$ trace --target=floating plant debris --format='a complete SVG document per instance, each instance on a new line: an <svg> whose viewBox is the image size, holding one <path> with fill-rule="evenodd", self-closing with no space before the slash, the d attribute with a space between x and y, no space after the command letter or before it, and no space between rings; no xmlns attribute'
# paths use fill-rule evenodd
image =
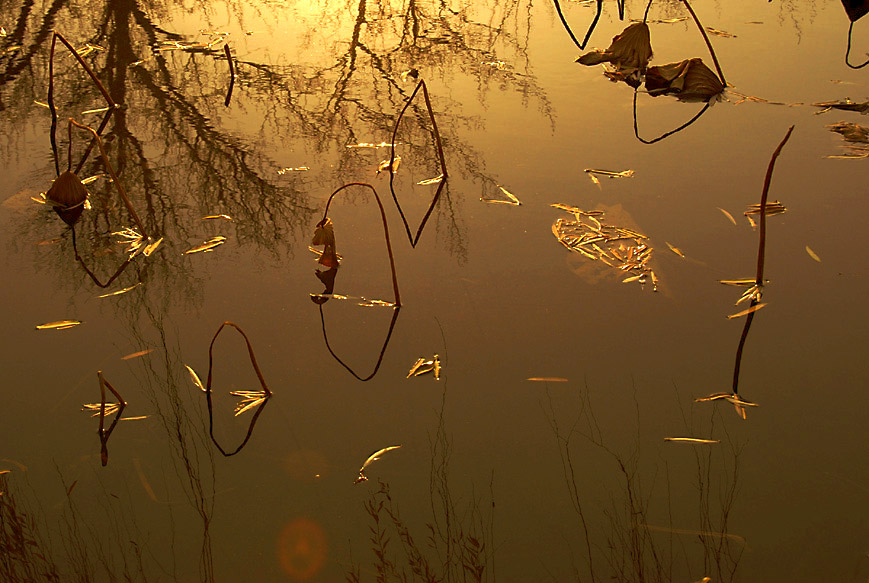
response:
<svg viewBox="0 0 869 583"><path fill-rule="evenodd" d="M680 442L685 443L708 444L715 444L720 443L720 440L715 440L698 438L686 437L667 437L663 439L666 442Z"/></svg>
<svg viewBox="0 0 869 583"><path fill-rule="evenodd" d="M485 197L481 197L481 201L489 203L502 204L506 204L516 206L518 206L522 204L520 200L514 195L501 186L497 186L502 194L508 198L504 199Z"/></svg>
<svg viewBox="0 0 869 583"><path fill-rule="evenodd" d="M279 170L277 172L280 176L291 172L302 172L310 170L310 168L306 166L301 166L299 167L286 167ZM347 146L350 147L352 146Z"/></svg>
<svg viewBox="0 0 869 583"><path fill-rule="evenodd" d="M442 182L444 178L444 174L441 174L436 177L428 179L423 180L416 183L418 185L425 185L436 184Z"/></svg>
<svg viewBox="0 0 869 583"><path fill-rule="evenodd" d="M731 221L733 225L737 225L737 223L735 219L729 212L722 208L718 207L715 207L719 210Z"/></svg>
<svg viewBox="0 0 869 583"><path fill-rule="evenodd" d="M192 381L197 388L206 393L206 389L199 377L192 367L185 365L185 367L189 373Z"/></svg>
<svg viewBox="0 0 869 583"><path fill-rule="evenodd" d="M379 459L384 454L390 451L398 449L402 447L400 444L383 448L375 452L366 459L359 471L359 475L354 482L354 484L369 480L364 474L367 467L373 462Z"/></svg>
<svg viewBox="0 0 869 583"><path fill-rule="evenodd" d="M441 363L440 365L439 355L435 354L432 359L420 358L416 361L409 371L406 377L407 378L418 376L433 372L436 380L440 380Z"/></svg>
<svg viewBox="0 0 869 583"><path fill-rule="evenodd" d="M147 349L143 350L123 356L120 360L128 360L144 356L152 352L155 349Z"/></svg>
<svg viewBox="0 0 869 583"><path fill-rule="evenodd" d="M525 379L526 381L537 382L568 382L568 379L560 377L532 377Z"/></svg>
<svg viewBox="0 0 869 583"><path fill-rule="evenodd" d="M596 49L579 57L576 62L586 65L593 65L605 63L611 63L619 74L625 76L633 74L640 74L644 72L652 55L649 26L645 23L641 22L631 24L621 33L614 37L610 45L606 50Z"/></svg>
<svg viewBox="0 0 869 583"><path fill-rule="evenodd" d="M107 293L102 295L99 295L98 298L103 298L115 296L124 294L132 290L142 284L139 282L134 285L112 292Z"/></svg>
<svg viewBox="0 0 869 583"><path fill-rule="evenodd" d="M668 247L672 252L680 257L685 258L685 256L683 252L678 248L674 246L668 242L665 242Z"/></svg>
<svg viewBox="0 0 869 583"><path fill-rule="evenodd" d="M807 245L806 244L805 249L808 255L814 260L818 262L822 262L820 258L815 251L814 251Z"/></svg>
<svg viewBox="0 0 869 583"><path fill-rule="evenodd" d="M383 300L375 299L370 299L360 296L349 296L340 294L328 293L310 293L310 297L314 299L350 300L355 301L358 306L367 307L396 307L396 303Z"/></svg>
<svg viewBox="0 0 869 583"><path fill-rule="evenodd" d="M821 111L815 112L817 114L823 114L833 109L858 112L865 114L869 111L869 101L865 102L853 102L849 97L843 100L813 103L812 106L822 108Z"/></svg>
<svg viewBox="0 0 869 583"><path fill-rule="evenodd" d="M162 243L164 239L162 236L161 238L145 246L142 252L144 256L149 257Z"/></svg>
<svg viewBox="0 0 869 583"><path fill-rule="evenodd" d="M207 252L211 251L215 248L225 243L227 237L220 236L216 236L195 247L184 252L184 254L191 254L201 252Z"/></svg>
<svg viewBox="0 0 869 583"><path fill-rule="evenodd" d="M382 172L386 172L391 169L392 174L397 173L402 160L400 156L396 156L391 160L387 159L380 162L377 169L376 173L378 175Z"/></svg>
<svg viewBox="0 0 869 583"><path fill-rule="evenodd" d="M652 256L653 248L645 242L647 236L630 229L605 224L605 212L600 210L588 211L567 205L557 203L549 206L570 212L574 216L574 220L558 218L552 227L552 231L557 240L568 249L578 253L591 260L600 261L612 268L621 271L627 276L623 281L639 283L643 285L651 278L653 291L657 291L658 279L649 264Z"/></svg>
<svg viewBox="0 0 869 583"><path fill-rule="evenodd" d="M238 416L249 410L254 408L265 402L271 395L264 390L238 390L230 392L230 395L240 397L243 399L236 405L234 412L234 416Z"/></svg>
<svg viewBox="0 0 869 583"><path fill-rule="evenodd" d="M393 144L384 142L376 143L366 143L362 143L352 144L344 146L347 148L359 148L370 149L388 147L392 147L398 144Z"/></svg>
<svg viewBox="0 0 869 583"><path fill-rule="evenodd" d="M718 393L714 393L707 396L695 399L695 402L709 402L719 400L725 400L735 405L757 407L758 404L744 399L738 395L731 393L722 392Z"/></svg>
<svg viewBox="0 0 869 583"><path fill-rule="evenodd" d="M840 134L847 143L843 146L849 153L843 154L826 156L826 158L835 159L863 159L869 157L869 127L861 126L855 123L843 122L824 126L833 132Z"/></svg>
<svg viewBox="0 0 869 583"><path fill-rule="evenodd" d="M50 330L48 329L63 330L68 329L78 325L82 324L83 322L76 320L62 320L39 325L36 326L36 330Z"/></svg>
<svg viewBox="0 0 869 583"><path fill-rule="evenodd" d="M724 85L716 74L704 64L700 58L692 58L679 62L647 68L645 79L645 85L650 94L657 95L664 93L674 95L681 100L698 100L707 101L713 97L722 93L724 89Z"/></svg>
<svg viewBox="0 0 869 583"><path fill-rule="evenodd" d="M747 315L752 313L766 306L766 303L759 303L747 309L742 311L735 314L729 315L726 317L729 319L733 319Z"/></svg>
<svg viewBox="0 0 869 583"><path fill-rule="evenodd" d="M226 214L216 214L214 215L210 215L204 216L203 215L202 220L214 220L221 219L225 220L232 221L232 217Z"/></svg>
<svg viewBox="0 0 869 583"><path fill-rule="evenodd" d="M765 206L765 215L768 216L785 213L787 210L781 202L777 201L773 201L771 202L767 202ZM761 214L761 205L757 203L748 206L748 210L744 212L744 216L757 215Z"/></svg>
<svg viewBox="0 0 869 583"><path fill-rule="evenodd" d="M104 407L104 415L111 415L116 413L120 407L120 403L107 402L109 403L98 403L82 404L82 410L91 413L91 417L98 417L101 413L102 408Z"/></svg>
<svg viewBox="0 0 869 583"><path fill-rule="evenodd" d="M705 30L711 34L724 38L738 38L734 34L721 30L706 26Z"/></svg>

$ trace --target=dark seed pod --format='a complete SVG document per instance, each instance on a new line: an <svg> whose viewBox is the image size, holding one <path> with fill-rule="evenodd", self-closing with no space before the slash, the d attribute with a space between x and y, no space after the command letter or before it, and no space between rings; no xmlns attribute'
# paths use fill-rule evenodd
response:
<svg viewBox="0 0 869 583"><path fill-rule="evenodd" d="M78 176L70 171L66 171L57 178L46 194L46 199L53 204L55 211L63 221L72 226L77 222L83 210L88 193Z"/></svg>

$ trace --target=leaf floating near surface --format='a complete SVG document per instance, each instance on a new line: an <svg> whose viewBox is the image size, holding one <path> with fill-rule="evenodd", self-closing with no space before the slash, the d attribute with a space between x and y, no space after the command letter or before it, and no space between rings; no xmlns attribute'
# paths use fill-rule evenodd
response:
<svg viewBox="0 0 869 583"><path fill-rule="evenodd" d="M354 482L354 485L369 479L363 474L367 467L373 462L377 460L384 454L390 451L403 447L400 445L386 447L375 452L366 459L359 471L359 475Z"/></svg>
<svg viewBox="0 0 869 583"><path fill-rule="evenodd" d="M238 416L249 410L258 406L271 396L263 390L238 390L230 392L230 395L240 397L243 399L236 405L234 412L234 416Z"/></svg>
<svg viewBox="0 0 869 583"><path fill-rule="evenodd" d="M736 286L750 287L756 285L756 278L743 278L745 279L727 280L718 280L720 284Z"/></svg>
<svg viewBox="0 0 869 583"><path fill-rule="evenodd" d="M733 319L747 315L752 313L766 306L766 303L761 303L753 306L743 311L727 316L728 319Z"/></svg>
<svg viewBox="0 0 869 583"><path fill-rule="evenodd" d="M737 38L737 36L731 33L711 27L706 26L705 30L711 34L724 38Z"/></svg>
<svg viewBox="0 0 869 583"><path fill-rule="evenodd" d="M685 258L685 256L683 252L678 248L674 246L668 242L665 242L668 247L672 252L680 257Z"/></svg>
<svg viewBox="0 0 869 583"><path fill-rule="evenodd" d="M115 296L124 294L132 290L141 285L141 281L132 286L128 287L112 292L97 296L99 298L103 298Z"/></svg>
<svg viewBox="0 0 869 583"><path fill-rule="evenodd" d="M813 103L812 106L822 108L821 111L815 112L817 114L821 114L833 109L858 112L862 114L869 113L869 101L865 102L854 102L847 98L843 100Z"/></svg>
<svg viewBox="0 0 869 583"><path fill-rule="evenodd" d="M201 390L201 391L206 392L206 389L197 374L191 366L185 365L185 367L188 371L193 382L195 386Z"/></svg>
<svg viewBox="0 0 869 583"><path fill-rule="evenodd" d="M787 210L781 202L777 201L773 201L771 202L767 202L765 206L765 215L768 216L785 213ZM760 215L761 211L761 205L758 203L749 205L748 210L744 212L744 216L756 215Z"/></svg>
<svg viewBox="0 0 869 583"><path fill-rule="evenodd" d="M525 379L526 381L537 382L568 382L568 379L560 377L532 377Z"/></svg>
<svg viewBox="0 0 869 583"><path fill-rule="evenodd" d="M149 257L162 243L164 239L162 236L161 238L145 246L142 252L145 257Z"/></svg>
<svg viewBox="0 0 869 583"><path fill-rule="evenodd" d="M500 186L497 186L502 194L507 197L506 199L498 198L486 197L484 196L480 198L480 200L487 203L498 204L505 204L514 206L518 206L522 204L520 200L515 196L504 188Z"/></svg>
<svg viewBox="0 0 869 583"><path fill-rule="evenodd" d="M719 210L734 224L732 225L737 225L737 223L735 219L729 212L724 209L720 207L715 207Z"/></svg>
<svg viewBox="0 0 869 583"><path fill-rule="evenodd" d="M91 417L96 417L100 416L103 405L105 408L105 415L111 415L116 413L120 407L120 403L91 403L82 405L82 410L91 413Z"/></svg>
<svg viewBox="0 0 869 583"><path fill-rule="evenodd" d="M614 37L609 47L605 50L596 49L579 57L576 62L588 66L606 63L611 63L615 68L618 75L624 77L631 75L640 75L645 71L652 54L649 26L645 23L641 22L631 24L621 33Z"/></svg>
<svg viewBox="0 0 869 583"><path fill-rule="evenodd" d="M645 85L650 95L671 94L682 100L696 100L707 101L723 92L724 86L718 76L705 65L700 58L692 58L680 62L648 68L645 78Z"/></svg>
<svg viewBox="0 0 869 583"><path fill-rule="evenodd" d="M634 170L627 170L619 172L587 168L584 171L589 177L593 183L599 187L601 187L601 183L597 176L604 176L608 178L631 178L634 174Z"/></svg>
<svg viewBox="0 0 869 583"><path fill-rule="evenodd" d="M128 360L144 356L152 352L155 349L148 349L140 351L134 353L123 356L120 360Z"/></svg>
<svg viewBox="0 0 869 583"><path fill-rule="evenodd" d="M550 206L572 213L575 220L560 218L552 225L552 231L559 243L591 260L598 261L626 274L629 281L638 281L642 287L646 282L651 276L653 291L657 291L658 281L649 264L652 254L653 248L643 241L648 237L633 230L605 224L604 211L599 210L587 211L571 206L558 203Z"/></svg>
<svg viewBox="0 0 869 583"><path fill-rule="evenodd" d="M214 215L210 215L204 216L203 215L202 220L214 220L221 219L229 221L232 221L232 217L226 214L216 214Z"/></svg>
<svg viewBox="0 0 869 583"><path fill-rule="evenodd" d="M663 439L666 442L679 442L686 443L709 444L715 444L720 443L720 440L715 440L698 438L684 437L667 437Z"/></svg>
<svg viewBox="0 0 869 583"><path fill-rule="evenodd" d="M418 185L427 185L436 184L442 182L444 178L443 174L441 174L436 177L428 179L423 180L416 183Z"/></svg>
<svg viewBox="0 0 869 583"><path fill-rule="evenodd" d="M63 330L71 328L78 325L82 324L83 322L75 320L63 320L39 325L36 326L36 330L49 330L47 329Z"/></svg>
<svg viewBox="0 0 869 583"><path fill-rule="evenodd" d="M302 172L310 170L310 168L306 166L301 166L299 167L286 167L279 170L277 172L280 176L291 172ZM352 146L347 146L350 147Z"/></svg>
<svg viewBox="0 0 869 583"><path fill-rule="evenodd" d="M819 256L807 245L806 244L805 249L809 256L814 260L818 262L822 262Z"/></svg>
<svg viewBox="0 0 869 583"><path fill-rule="evenodd" d="M202 252L210 252L215 248L225 243L227 237L220 236L216 236L195 247L184 252L184 254L190 254Z"/></svg>
<svg viewBox="0 0 869 583"><path fill-rule="evenodd" d="M852 123L844 122L837 123L825 126L833 132L840 134L847 143L843 146L850 152L845 154L825 156L829 159L864 159L869 157L869 128Z"/></svg>
<svg viewBox="0 0 869 583"><path fill-rule="evenodd" d="M401 156L395 156L394 160L391 161L388 159L381 161L376 172L378 175L382 172L387 172L391 169L392 174L396 174L398 170L401 163Z"/></svg>

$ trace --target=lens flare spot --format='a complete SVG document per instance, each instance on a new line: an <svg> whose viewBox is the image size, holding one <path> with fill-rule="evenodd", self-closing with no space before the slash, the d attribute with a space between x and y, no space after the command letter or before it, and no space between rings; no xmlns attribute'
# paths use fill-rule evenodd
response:
<svg viewBox="0 0 869 583"><path fill-rule="evenodd" d="M309 518L297 518L285 526L279 537L277 553L282 568L293 580L304 581L309 580L319 573L326 561L327 555L327 541L325 532L321 526Z"/></svg>

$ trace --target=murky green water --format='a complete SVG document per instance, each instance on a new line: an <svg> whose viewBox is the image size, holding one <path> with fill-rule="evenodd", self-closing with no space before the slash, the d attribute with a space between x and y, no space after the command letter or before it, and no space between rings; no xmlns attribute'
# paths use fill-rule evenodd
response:
<svg viewBox="0 0 869 583"><path fill-rule="evenodd" d="M865 159L832 158L864 152L827 126L866 123L861 112L815 107L814 103L868 98L867 71L845 66L849 19L840 2L696 2L691 5L705 26L730 88L694 124L652 145L634 137L633 89L575 61L579 53L548 2L105 2L52 2L0 2L0 98L4 178L0 187L5 412L0 428L3 576L9 580L84 580L195 581L390 580L619 581L865 581L869 572L866 364ZM118 106L102 133L108 158L157 250L130 260L116 232L136 225L94 152L79 174L96 177L75 234L39 199L55 178L48 103L50 31L59 30L92 68ZM416 85L411 69L427 84L449 175L413 248L383 171L398 116ZM743 420L728 402L693 400L732 389L734 358L746 317L727 319L744 288L721 285L717 280L755 277L759 235L742 214L760 198L769 158L791 124L796 128L777 161L769 195L788 209L767 219L763 307L753 320L740 367L739 396L754 403ZM426 215L440 184L417 184L441 173L430 117L420 93L396 131L394 188L412 235ZM98 128L107 102L67 49L57 43L53 79L60 172L67 168L68 117ZM681 1L656 0L649 11L654 66L699 56L712 68L707 47ZM402 308L358 305L361 299L396 300L380 212L370 190L355 186L338 193L330 209L340 266L329 301L314 303L327 272L308 248L331 192L350 181L372 183L383 202ZM602 223L645 235L612 242L601 262L558 243L552 224L576 219L553 203L594 211ZM638 93L637 132L646 142L684 124L704 106ZM99 370L129 405L110 435L107 466L100 465L99 419L80 409L100 401ZM605 48L647 5L628 1L622 23L615 2L607 2L587 48ZM246 333L271 398L236 417L234 390L262 391L243 337L229 327L208 347L222 322L231 320ZM564 2L563 11L580 38L595 14L595 2ZM641 244L652 249L644 284L626 280L641 271L618 269ZM869 28L855 21L850 62L860 64L869 48ZM405 378L416 361L437 354L441 371ZM185 364L212 388L212 433L206 396L193 384ZM85 153L89 134L74 130L73 164ZM370 453L399 444L365 469L367 480L353 485ZM592 180L584 170L633 171L633 176ZM64 330L35 330L37 325L64 320L84 322ZM209 252L184 253L218 235L226 240ZM664 442L668 436L718 440L711 444ZM225 44L238 73L226 106L230 77ZM480 199L508 200L501 187L521 201L519 206Z"/></svg>

